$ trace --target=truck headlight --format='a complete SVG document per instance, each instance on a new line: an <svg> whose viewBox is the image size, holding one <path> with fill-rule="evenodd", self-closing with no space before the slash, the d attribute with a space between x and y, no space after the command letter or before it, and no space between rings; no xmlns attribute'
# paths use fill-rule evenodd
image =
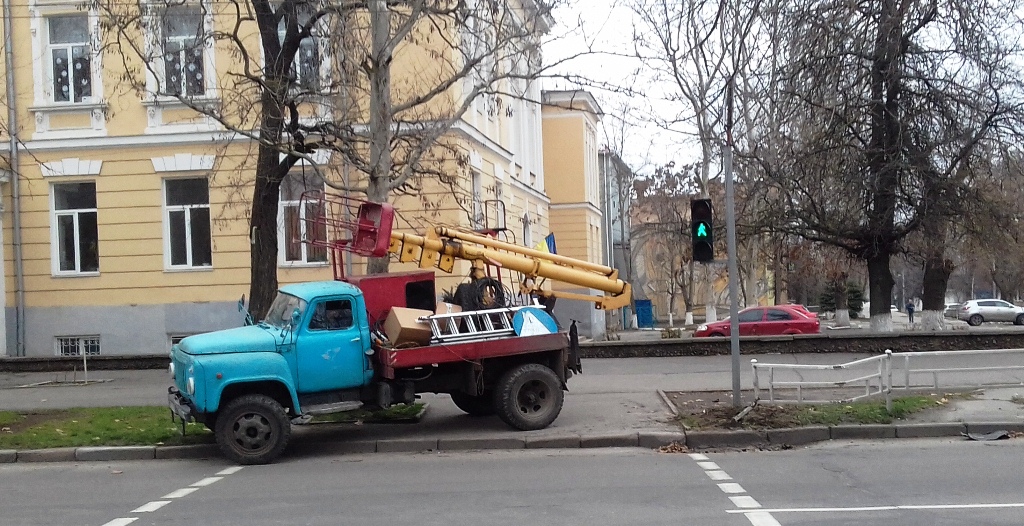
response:
<svg viewBox="0 0 1024 526"><path fill-rule="evenodd" d="M192 396L195 394L195 382L194 377L189 377L187 380L186 388L189 395Z"/></svg>

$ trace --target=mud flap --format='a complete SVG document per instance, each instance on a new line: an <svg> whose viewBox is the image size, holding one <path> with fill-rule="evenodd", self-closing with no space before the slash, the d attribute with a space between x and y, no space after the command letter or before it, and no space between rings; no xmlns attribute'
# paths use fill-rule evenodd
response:
<svg viewBox="0 0 1024 526"><path fill-rule="evenodd" d="M580 355L577 324L576 320L572 320L569 332L569 354L568 358L567 369L572 372L578 374L582 374L582 367Z"/></svg>

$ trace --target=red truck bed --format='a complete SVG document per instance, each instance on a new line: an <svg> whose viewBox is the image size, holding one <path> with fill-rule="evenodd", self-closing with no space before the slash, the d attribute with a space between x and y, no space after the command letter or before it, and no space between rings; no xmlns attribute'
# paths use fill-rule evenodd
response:
<svg viewBox="0 0 1024 526"><path fill-rule="evenodd" d="M553 350L568 349L569 341L567 333L559 333L530 336L520 336L465 343L441 343L425 346L396 349L384 348L378 350L378 358L382 375L390 379L394 377L394 370L444 363L464 361L476 362L484 359Z"/></svg>

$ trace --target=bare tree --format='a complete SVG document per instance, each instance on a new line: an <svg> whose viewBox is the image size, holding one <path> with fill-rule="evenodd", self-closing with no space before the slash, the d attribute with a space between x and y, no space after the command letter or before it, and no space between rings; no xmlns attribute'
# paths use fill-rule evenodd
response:
<svg viewBox="0 0 1024 526"><path fill-rule="evenodd" d="M254 177L243 178L252 189L249 221L252 234L250 311L258 318L265 314L277 285L277 219L280 185L292 167L320 151L334 151L356 175L350 179L325 176L328 184L384 203L398 193L417 193L430 181L450 176L464 152L445 137L479 99L493 112L508 112L507 97L529 97L527 87L541 72L540 39L551 23L550 9L561 0L236 0L196 3L174 0L142 1L94 0L107 30L106 50L120 57L125 71L123 82L156 103L169 98L217 122L223 129L253 140L258 145L252 166ZM216 81L202 79L203 53L210 48L231 56L233 64L218 68ZM369 272L386 271L387 258L369 261Z"/></svg>
<svg viewBox="0 0 1024 526"><path fill-rule="evenodd" d="M1012 3L879 0L859 3L839 1L789 3L785 18L785 49L788 54L776 95L788 117L779 128L781 149L760 158L771 187L763 199L774 204L764 222L779 231L841 248L868 264L872 329L891 330L890 303L894 284L889 262L910 234L928 225L932 237L940 236L943 222L962 213L961 202L973 180L968 165L979 143L1004 140L1021 103L1016 42L1008 36L1021 33ZM933 269L939 270L943 262L931 257ZM925 309L940 309L933 298Z"/></svg>

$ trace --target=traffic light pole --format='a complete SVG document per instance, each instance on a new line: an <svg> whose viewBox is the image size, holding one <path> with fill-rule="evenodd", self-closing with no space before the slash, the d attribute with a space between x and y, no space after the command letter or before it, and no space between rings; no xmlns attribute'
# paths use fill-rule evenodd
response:
<svg viewBox="0 0 1024 526"><path fill-rule="evenodd" d="M737 282L739 278L736 251L736 228L735 205L732 164L733 160L732 121L732 84L731 78L727 88L726 99L727 110L726 133L726 142L723 154L723 167L725 179L725 197L727 236L728 279L730 304L730 339L732 370L733 406L738 407L742 405L740 376L740 359Z"/></svg>

